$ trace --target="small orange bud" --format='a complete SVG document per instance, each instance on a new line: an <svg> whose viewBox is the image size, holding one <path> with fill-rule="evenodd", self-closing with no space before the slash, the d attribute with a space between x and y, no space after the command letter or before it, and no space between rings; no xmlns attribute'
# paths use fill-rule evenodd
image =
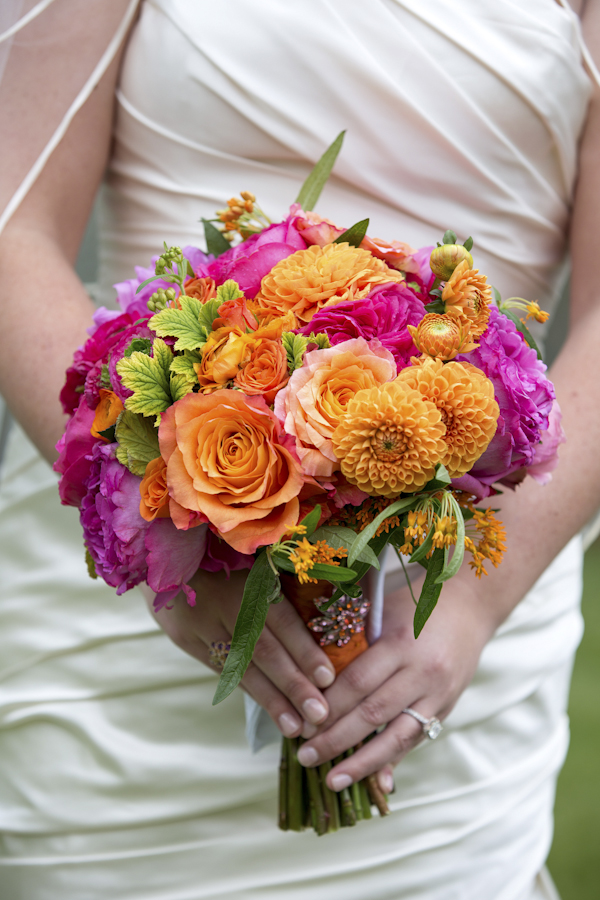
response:
<svg viewBox="0 0 600 900"><path fill-rule="evenodd" d="M108 442L108 439L100 433L105 431L114 425L123 409L123 404L119 397L113 392L101 388L99 392L100 399L95 411L95 415L91 430L92 436Z"/></svg>
<svg viewBox="0 0 600 900"><path fill-rule="evenodd" d="M443 244L432 251L430 258L430 266L435 275L436 275L444 281L448 280L460 262L466 259L469 269L473 269L473 259L471 255L464 246L456 244Z"/></svg>

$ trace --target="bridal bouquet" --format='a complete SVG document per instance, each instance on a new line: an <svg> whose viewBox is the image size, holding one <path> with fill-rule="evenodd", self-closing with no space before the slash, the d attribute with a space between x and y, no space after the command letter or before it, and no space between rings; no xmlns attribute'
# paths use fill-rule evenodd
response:
<svg viewBox="0 0 600 900"><path fill-rule="evenodd" d="M116 286L121 312L98 310L89 340L77 351L60 398L70 418L58 446L61 500L79 508L89 569L121 593L144 581L156 592L155 609L170 604L182 590L192 606L197 601L190 580L199 567L214 572L250 568L231 645L221 647L223 667L214 702L230 694L244 674L270 608L285 592L339 671L366 648L365 619L369 607L360 583L389 542L403 560L421 564L426 574L415 606L414 635L421 633L446 581L459 570L466 552L477 577L502 560L504 532L491 507L476 504L529 474L543 482L550 477L562 433L553 390L534 342L518 312L544 320L537 304L514 299L502 305L473 263L471 238L461 244L450 231L437 246L416 251L406 244L369 237L367 219L345 230L311 212L341 145L341 136L317 165L285 219L272 225L247 191L205 225L208 254L194 247L166 247L151 269L137 268L137 277ZM373 803L385 814L387 807L373 777L336 795L324 783L331 764L305 771L296 760L297 740L284 739L281 775L280 826L299 830L309 821L319 834L370 816Z"/></svg>

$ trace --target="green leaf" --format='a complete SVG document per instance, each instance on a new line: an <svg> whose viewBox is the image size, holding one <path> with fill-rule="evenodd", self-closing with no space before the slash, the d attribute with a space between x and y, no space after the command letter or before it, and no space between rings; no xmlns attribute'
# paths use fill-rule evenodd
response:
<svg viewBox="0 0 600 900"><path fill-rule="evenodd" d="M295 202L299 204L305 212L314 208L329 177L342 146L345 134L345 129L338 136L316 164L301 188Z"/></svg>
<svg viewBox="0 0 600 900"><path fill-rule="evenodd" d="M303 525L306 529L306 537L310 537L316 529L321 516L321 507L318 503L301 521L299 524Z"/></svg>
<svg viewBox="0 0 600 900"><path fill-rule="evenodd" d="M334 243L347 243L355 247L359 247L366 234L369 224L369 217L356 223L334 240Z"/></svg>
<svg viewBox="0 0 600 900"><path fill-rule="evenodd" d="M160 456L157 430L149 419L124 409L118 419L115 430L118 443L117 454L117 459L134 474L143 476L147 465L150 461Z"/></svg>
<svg viewBox="0 0 600 900"><path fill-rule="evenodd" d="M87 547L85 549L85 558L89 577L94 580L98 578L95 567L94 561Z"/></svg>
<svg viewBox="0 0 600 900"><path fill-rule="evenodd" d="M107 390L112 390L112 385L110 380L109 369L108 364L103 364L101 370L100 387Z"/></svg>
<svg viewBox="0 0 600 900"><path fill-rule="evenodd" d="M445 466L439 464L436 469L434 478L426 484L423 490L428 491L437 490L446 487L451 484L451 479Z"/></svg>
<svg viewBox="0 0 600 900"><path fill-rule="evenodd" d="M473 239L470 235L464 242L463 245L468 252L470 252L473 246Z"/></svg>
<svg viewBox="0 0 600 900"><path fill-rule="evenodd" d="M496 287L492 285L492 290L494 298L495 304L499 307L502 301L501 299L501 295L497 288Z"/></svg>
<svg viewBox="0 0 600 900"><path fill-rule="evenodd" d="M98 434L105 438L109 443L114 443L116 439L115 434L115 425L113 425L103 430L98 432Z"/></svg>
<svg viewBox="0 0 600 900"><path fill-rule="evenodd" d="M257 642L264 627L269 607L272 602L279 598L281 590L280 579L271 566L267 552L263 552L257 558L246 580L242 601L231 641L231 647L221 674L213 702L214 706L229 696L241 680L251 660Z"/></svg>
<svg viewBox="0 0 600 900"><path fill-rule="evenodd" d="M201 328L205 330L206 339L212 330L214 319L218 317L221 304L220 300L215 298L208 301L202 305L199 315L199 320ZM196 348L187 348L191 350Z"/></svg>
<svg viewBox="0 0 600 900"><path fill-rule="evenodd" d="M207 220L203 218L204 231L207 248L208 253L218 257L231 248L231 245L224 236L222 232L217 229L214 225Z"/></svg>
<svg viewBox="0 0 600 900"><path fill-rule="evenodd" d="M318 540L325 540L332 547L337 549L342 548L349 550L357 535L352 529L341 526L330 526L324 525L317 529L312 535L310 539L312 543ZM379 559L368 543L356 560L365 563L379 570L380 566Z"/></svg>
<svg viewBox="0 0 600 900"><path fill-rule="evenodd" d="M216 299L219 304L230 300L234 300L244 296L243 292L241 291L237 282L232 279L229 279L217 288Z"/></svg>
<svg viewBox="0 0 600 900"><path fill-rule="evenodd" d="M452 506L452 510L457 522L457 539L455 548L452 557L449 562L446 556L443 569L437 580L437 583L443 583L456 575L462 564L464 558L465 546L465 524L461 509L453 495L451 493L449 497Z"/></svg>
<svg viewBox="0 0 600 900"><path fill-rule="evenodd" d="M356 580L357 572L351 569L341 566L335 566L321 563L317 563L306 573L311 577L336 583L342 583Z"/></svg>
<svg viewBox="0 0 600 900"><path fill-rule="evenodd" d="M447 230L444 234L442 240L444 244L457 244L457 237L455 233L451 230Z"/></svg>
<svg viewBox="0 0 600 900"><path fill-rule="evenodd" d="M427 571L417 606L415 611L414 620L414 634L417 639L424 626L436 605L442 588L442 584L438 582L438 578L441 573L444 562L444 551L436 547L428 563Z"/></svg>
<svg viewBox="0 0 600 900"><path fill-rule="evenodd" d="M315 343L318 349L327 349L331 347L331 344L328 335L325 333L317 333L311 332L307 340L308 344Z"/></svg>
<svg viewBox="0 0 600 900"><path fill-rule="evenodd" d="M539 360L543 360L541 352L536 342L528 329L516 313L512 310L505 308L501 310L502 314L511 320L515 325L518 330L523 336L528 345L536 351Z"/></svg>
<svg viewBox="0 0 600 900"><path fill-rule="evenodd" d="M150 357L138 351L133 352L130 358L123 358L117 364L117 370L125 387L133 391L133 395L126 400L125 405L127 410L134 413L140 413L145 416L151 416L159 414L168 408L171 404L171 399L169 379L169 371L172 358L171 349L158 337L153 344L154 357Z"/></svg>
<svg viewBox="0 0 600 900"><path fill-rule="evenodd" d="M445 304L441 299L439 299L425 305L427 313L431 313L444 314L446 309Z"/></svg>
<svg viewBox="0 0 600 900"><path fill-rule="evenodd" d="M133 352L141 352L148 356L151 356L152 344L152 340L145 338L134 338L124 352L124 357L129 358Z"/></svg>
<svg viewBox="0 0 600 900"><path fill-rule="evenodd" d="M288 369L290 374L302 365L303 358L309 339L302 335L297 335L291 332L283 332L281 339L286 353L288 364Z"/></svg>
<svg viewBox="0 0 600 900"><path fill-rule="evenodd" d="M415 501L415 497L409 497L394 502L384 510L368 525L358 534L349 551L348 558L348 565L351 566L358 559L359 555L365 547L375 535L378 528L386 519L396 514L396 513L413 505Z"/></svg>
<svg viewBox="0 0 600 900"><path fill-rule="evenodd" d="M193 384L197 383L197 376L194 368L194 364L199 364L202 359L201 354L195 351L185 350L183 354L173 358L170 368L171 373L181 375L185 377L187 381Z"/></svg>
<svg viewBox="0 0 600 900"><path fill-rule="evenodd" d="M173 337L177 338L174 349L178 351L189 350L195 350L206 342L207 334L204 324L199 320L204 306L198 299L183 295L178 298L181 308L171 307L162 310L153 316L148 323L150 328L161 337Z"/></svg>
<svg viewBox="0 0 600 900"><path fill-rule="evenodd" d="M172 373L170 377L170 392L174 403L193 391L194 383L190 382L184 374L174 374Z"/></svg>

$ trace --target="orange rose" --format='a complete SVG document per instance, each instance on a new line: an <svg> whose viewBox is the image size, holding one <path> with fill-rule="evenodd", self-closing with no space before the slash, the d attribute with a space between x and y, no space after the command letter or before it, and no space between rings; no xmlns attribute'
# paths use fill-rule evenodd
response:
<svg viewBox="0 0 600 900"><path fill-rule="evenodd" d="M169 517L169 497L166 476L166 463L160 456L148 463L144 476L140 484L140 515L147 521L152 521L156 518Z"/></svg>
<svg viewBox="0 0 600 900"><path fill-rule="evenodd" d="M184 286L184 292L186 296L193 297L205 303L216 296L216 286L214 280L209 277L200 278L194 277L186 280Z"/></svg>
<svg viewBox="0 0 600 900"><path fill-rule="evenodd" d="M330 477L340 466L333 449L331 438L340 421L344 417L348 403L358 391L383 384L396 377L396 365L390 352L381 347L374 351L364 338L355 338L327 349L311 351L305 355L303 365L294 371L286 388L278 394L275 400L275 413L284 424L285 430L296 438L296 450L306 474L317 477Z"/></svg>
<svg viewBox="0 0 600 900"><path fill-rule="evenodd" d="M298 496L304 483L301 467L289 450L280 443L280 424L261 397L247 397L239 391L220 390L208 395L190 393L170 407L163 415L159 431L160 452L167 463L167 479L170 495L184 509L207 516L227 543L239 552L251 554L260 546L274 543L284 534L288 526L297 522L299 510Z"/></svg>
<svg viewBox="0 0 600 900"><path fill-rule="evenodd" d="M234 380L234 384L248 395L262 394L268 404L273 403L277 392L287 384L289 378L286 352L280 340L259 340L253 349L249 360L243 368L239 370Z"/></svg>
<svg viewBox="0 0 600 900"><path fill-rule="evenodd" d="M123 404L119 397L113 392L104 389L100 389L99 394L99 401L95 411L95 416L92 425L91 432L92 436L108 442L108 438L104 437L100 432L104 431L116 424L118 417L123 410Z"/></svg>
<svg viewBox="0 0 600 900"><path fill-rule="evenodd" d="M212 332L202 349L202 361L194 365L199 384L204 392L214 391L223 387L236 376L241 365L249 360L251 351L248 341L249 336L236 327L225 326Z"/></svg>

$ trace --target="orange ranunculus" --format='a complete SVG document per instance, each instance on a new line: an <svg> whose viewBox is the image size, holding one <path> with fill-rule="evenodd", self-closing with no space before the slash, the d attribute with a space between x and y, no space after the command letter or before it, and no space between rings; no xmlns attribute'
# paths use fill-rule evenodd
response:
<svg viewBox="0 0 600 900"><path fill-rule="evenodd" d="M255 331L258 325L256 318L248 309L245 297L240 297L224 302L219 309L219 316L213 322L213 329L229 326L237 327L243 331L247 329Z"/></svg>
<svg viewBox="0 0 600 900"><path fill-rule="evenodd" d="M145 474L140 484L140 515L147 521L152 521L156 518L169 517L169 497L166 476L166 464L161 456L147 463Z"/></svg>
<svg viewBox="0 0 600 900"><path fill-rule="evenodd" d="M396 366L392 354L382 347L375 351L364 338L355 338L324 350L315 350L306 354L302 366L294 371L286 388L278 394L275 400L275 413L284 424L285 430L296 438L296 450L305 472L311 476L328 478L340 467L331 440L334 431L345 414L347 405L358 391L380 385L396 377Z"/></svg>
<svg viewBox="0 0 600 900"><path fill-rule="evenodd" d="M214 280L209 277L194 277L186 280L184 284L184 292L186 296L194 297L204 303L212 299L216 296L216 286Z"/></svg>
<svg viewBox="0 0 600 900"><path fill-rule="evenodd" d="M237 390L220 390L210 394L189 394L171 406L163 415L159 431L160 452L167 463L167 479L170 496L184 509L205 515L227 543L239 552L251 554L260 546L274 543L284 534L288 526L297 522L299 510L298 496L305 482L299 463L281 441L281 425L262 397L247 397Z"/></svg>
<svg viewBox="0 0 600 900"><path fill-rule="evenodd" d="M395 241L387 241L377 238L371 238L366 234L361 243L361 248L370 252L377 258L385 261L387 265L394 269L412 272L419 272L418 267L413 258L416 252L410 245L403 242Z"/></svg>
<svg viewBox="0 0 600 900"><path fill-rule="evenodd" d="M99 394L99 401L95 411L95 416L92 425L91 432L92 436L108 442L108 438L104 437L100 432L104 431L116 424L118 417L123 410L123 404L119 397L113 392L105 389L100 389Z"/></svg>
<svg viewBox="0 0 600 900"><path fill-rule="evenodd" d="M266 339L257 339L249 360L238 372L234 380L234 384L248 395L262 394L268 404L273 403L277 392L287 384L289 378L286 352L280 340Z"/></svg>

